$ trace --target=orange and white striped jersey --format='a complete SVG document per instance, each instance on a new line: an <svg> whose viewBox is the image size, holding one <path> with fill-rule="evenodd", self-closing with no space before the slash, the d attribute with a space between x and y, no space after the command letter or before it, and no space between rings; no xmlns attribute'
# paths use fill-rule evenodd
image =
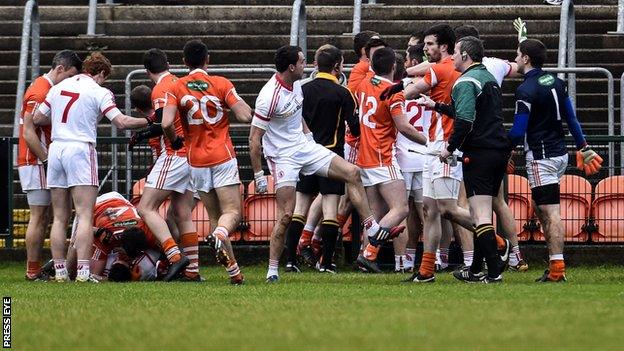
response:
<svg viewBox="0 0 624 351"><path fill-rule="evenodd" d="M33 81L26 91L24 95L20 117L18 153L18 167L38 164L39 162L35 154L31 152L23 136L23 119L26 113L34 114L40 104L44 101L46 96L53 84L53 82L44 74ZM51 140L51 125L34 128L42 146L46 149L49 145Z"/></svg>
<svg viewBox="0 0 624 351"><path fill-rule="evenodd" d="M393 165L394 156L393 151L396 139L397 130L396 130L393 118L403 115L405 111L405 98L403 93L398 93L392 96L387 100L381 102L380 95L385 89L393 84L390 80L375 75L362 81L356 90L356 97L359 103L360 129L361 134L360 136L359 151L356 164L363 168L381 167Z"/></svg>
<svg viewBox="0 0 624 351"><path fill-rule="evenodd" d="M160 76L152 90L151 98L154 111L165 107L168 96L167 98L167 92L172 90L178 78L174 75L168 72L166 72ZM160 150L166 152L167 155L176 155L182 157L186 157L186 148L184 147L174 151L171 146L171 141L163 135L153 139L158 139L161 145ZM174 121L174 126L176 134L182 136L184 133L179 111L176 114Z"/></svg>
<svg viewBox="0 0 624 351"><path fill-rule="evenodd" d="M228 161L236 157L234 149L229 133L229 122L225 109L230 107L242 100L237 93L233 85L228 79L218 76L212 76L202 69L195 69L186 76L177 80L172 90L167 95L165 106L177 106L184 126L185 141L189 163L192 167L211 167Z"/></svg>
<svg viewBox="0 0 624 351"><path fill-rule="evenodd" d="M449 56L433 65L425 75L423 79L431 88L431 99L437 102L441 102L447 104L451 104L451 97L452 87L461 74L455 70L452 58L453 57ZM431 117L431 123L428 129L428 146L433 150L440 150L446 147L446 143L452 132L453 128L453 119L445 115L433 111Z"/></svg>
<svg viewBox="0 0 624 351"><path fill-rule="evenodd" d="M350 91L354 94L358 87L364 79L374 76L374 73L371 69L369 60L360 60L352 69L349 75L347 86ZM353 136L347 126L345 133L345 143L346 143L353 147L356 147L358 142L359 137Z"/></svg>
<svg viewBox="0 0 624 351"><path fill-rule="evenodd" d="M135 226L141 228L145 233L149 247L159 247L158 242L139 215L134 205L133 205L120 194L116 192L109 192L97 197L94 209L93 226L97 228L106 228L113 233L108 237L98 237L94 238L94 249L93 259L100 260L111 252L115 248L121 246L122 233L126 229Z"/></svg>

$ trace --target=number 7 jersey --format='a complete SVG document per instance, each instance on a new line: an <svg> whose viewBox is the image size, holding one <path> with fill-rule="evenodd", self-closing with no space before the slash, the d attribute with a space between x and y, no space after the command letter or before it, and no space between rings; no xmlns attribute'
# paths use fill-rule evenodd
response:
<svg viewBox="0 0 624 351"><path fill-rule="evenodd" d="M188 160L190 165L194 167L211 167L225 162L236 157L234 149L229 133L229 123L225 108L229 108L242 100L238 95L232 83L224 77L208 75L206 71L199 69L195 69L186 76L178 80L166 97L165 106L177 106L184 129Z"/></svg>

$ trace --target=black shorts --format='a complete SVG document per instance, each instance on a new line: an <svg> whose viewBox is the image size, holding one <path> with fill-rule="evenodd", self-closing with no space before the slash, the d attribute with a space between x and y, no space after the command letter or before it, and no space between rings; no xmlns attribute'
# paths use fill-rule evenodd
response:
<svg viewBox="0 0 624 351"><path fill-rule="evenodd" d="M464 159L469 158L468 162L464 162L463 167L463 177L466 189L466 193L468 198L475 195L488 195L494 197L498 195L499 189L506 172L507 163L510 156L510 152L506 150L492 149L472 149L463 153Z"/></svg>
<svg viewBox="0 0 624 351"><path fill-rule="evenodd" d="M320 176L312 174L314 175L300 176L298 183L297 181L296 191L301 193L308 194L317 194L319 193L323 195L329 194L344 195L345 193L345 186L344 182Z"/></svg>

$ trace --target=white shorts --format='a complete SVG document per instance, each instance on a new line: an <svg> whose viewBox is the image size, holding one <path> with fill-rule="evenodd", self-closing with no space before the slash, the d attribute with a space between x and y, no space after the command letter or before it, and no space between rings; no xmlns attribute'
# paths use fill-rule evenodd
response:
<svg viewBox="0 0 624 351"><path fill-rule="evenodd" d="M327 177L330 164L332 159L338 155L321 145L314 142L309 142L301 146L299 150L289 157L266 157L267 162L270 171L275 180L275 189L285 186L295 186L299 178L299 173L306 175L315 174L320 176Z"/></svg>
<svg viewBox="0 0 624 351"><path fill-rule="evenodd" d="M18 167L18 171L21 185L23 191L26 192L30 190L34 190L47 189L46 178L45 171L43 165L38 164L32 165L22 166Z"/></svg>
<svg viewBox="0 0 624 351"><path fill-rule="evenodd" d="M404 179L400 169L398 165L394 165L389 166L369 168L361 168L361 176L362 182L364 187L372 186L377 184L381 184L397 180L402 180Z"/></svg>
<svg viewBox="0 0 624 351"><path fill-rule="evenodd" d="M156 161L146 179L145 186L156 189L174 191L183 194L188 190L192 191L191 183L190 168L187 158L174 155L167 155L166 153L162 153Z"/></svg>
<svg viewBox="0 0 624 351"><path fill-rule="evenodd" d="M459 196L460 188L460 181L456 179L450 177L438 178L434 179L423 177L423 196L426 197L437 200L446 199L453 199L457 200Z"/></svg>
<svg viewBox="0 0 624 351"><path fill-rule="evenodd" d="M526 159L528 181L531 188L553 184L558 184L560 179L564 174L568 164L568 154L565 155L554 157L537 160L533 160L528 157Z"/></svg>
<svg viewBox="0 0 624 351"><path fill-rule="evenodd" d="M190 166L191 172L191 180L193 188L199 191L207 193L214 189L231 185L240 184L239 173L237 159L234 158L215 166L209 167L196 167Z"/></svg>
<svg viewBox="0 0 624 351"><path fill-rule="evenodd" d="M93 186L97 187L99 183L98 174L98 166L97 157L94 145L90 143L74 141L53 141L50 145L48 156L48 165L47 184L49 188L67 188L84 185Z"/></svg>
<svg viewBox="0 0 624 351"><path fill-rule="evenodd" d="M438 157L430 157L425 168L429 174L424 174L423 178L437 179L440 178L452 178L459 181L463 180L462 166L462 162L457 162L457 166L452 166L446 163L441 162Z"/></svg>
<svg viewBox="0 0 624 351"><path fill-rule="evenodd" d="M346 143L344 145L344 159L353 164L355 164L357 159L358 153L357 143L356 146L351 146L350 144Z"/></svg>
<svg viewBox="0 0 624 351"><path fill-rule="evenodd" d="M423 174L422 170L417 172L402 172L405 181L408 198L411 196L416 203L421 203L423 199Z"/></svg>

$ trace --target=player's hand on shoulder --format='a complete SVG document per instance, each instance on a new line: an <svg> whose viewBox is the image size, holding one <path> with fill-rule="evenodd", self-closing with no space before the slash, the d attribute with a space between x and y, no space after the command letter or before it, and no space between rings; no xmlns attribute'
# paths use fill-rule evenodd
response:
<svg viewBox="0 0 624 351"><path fill-rule="evenodd" d="M390 98L391 96L404 90L404 86L403 81L400 82L386 88L381 94L380 97L381 101L384 101Z"/></svg>

